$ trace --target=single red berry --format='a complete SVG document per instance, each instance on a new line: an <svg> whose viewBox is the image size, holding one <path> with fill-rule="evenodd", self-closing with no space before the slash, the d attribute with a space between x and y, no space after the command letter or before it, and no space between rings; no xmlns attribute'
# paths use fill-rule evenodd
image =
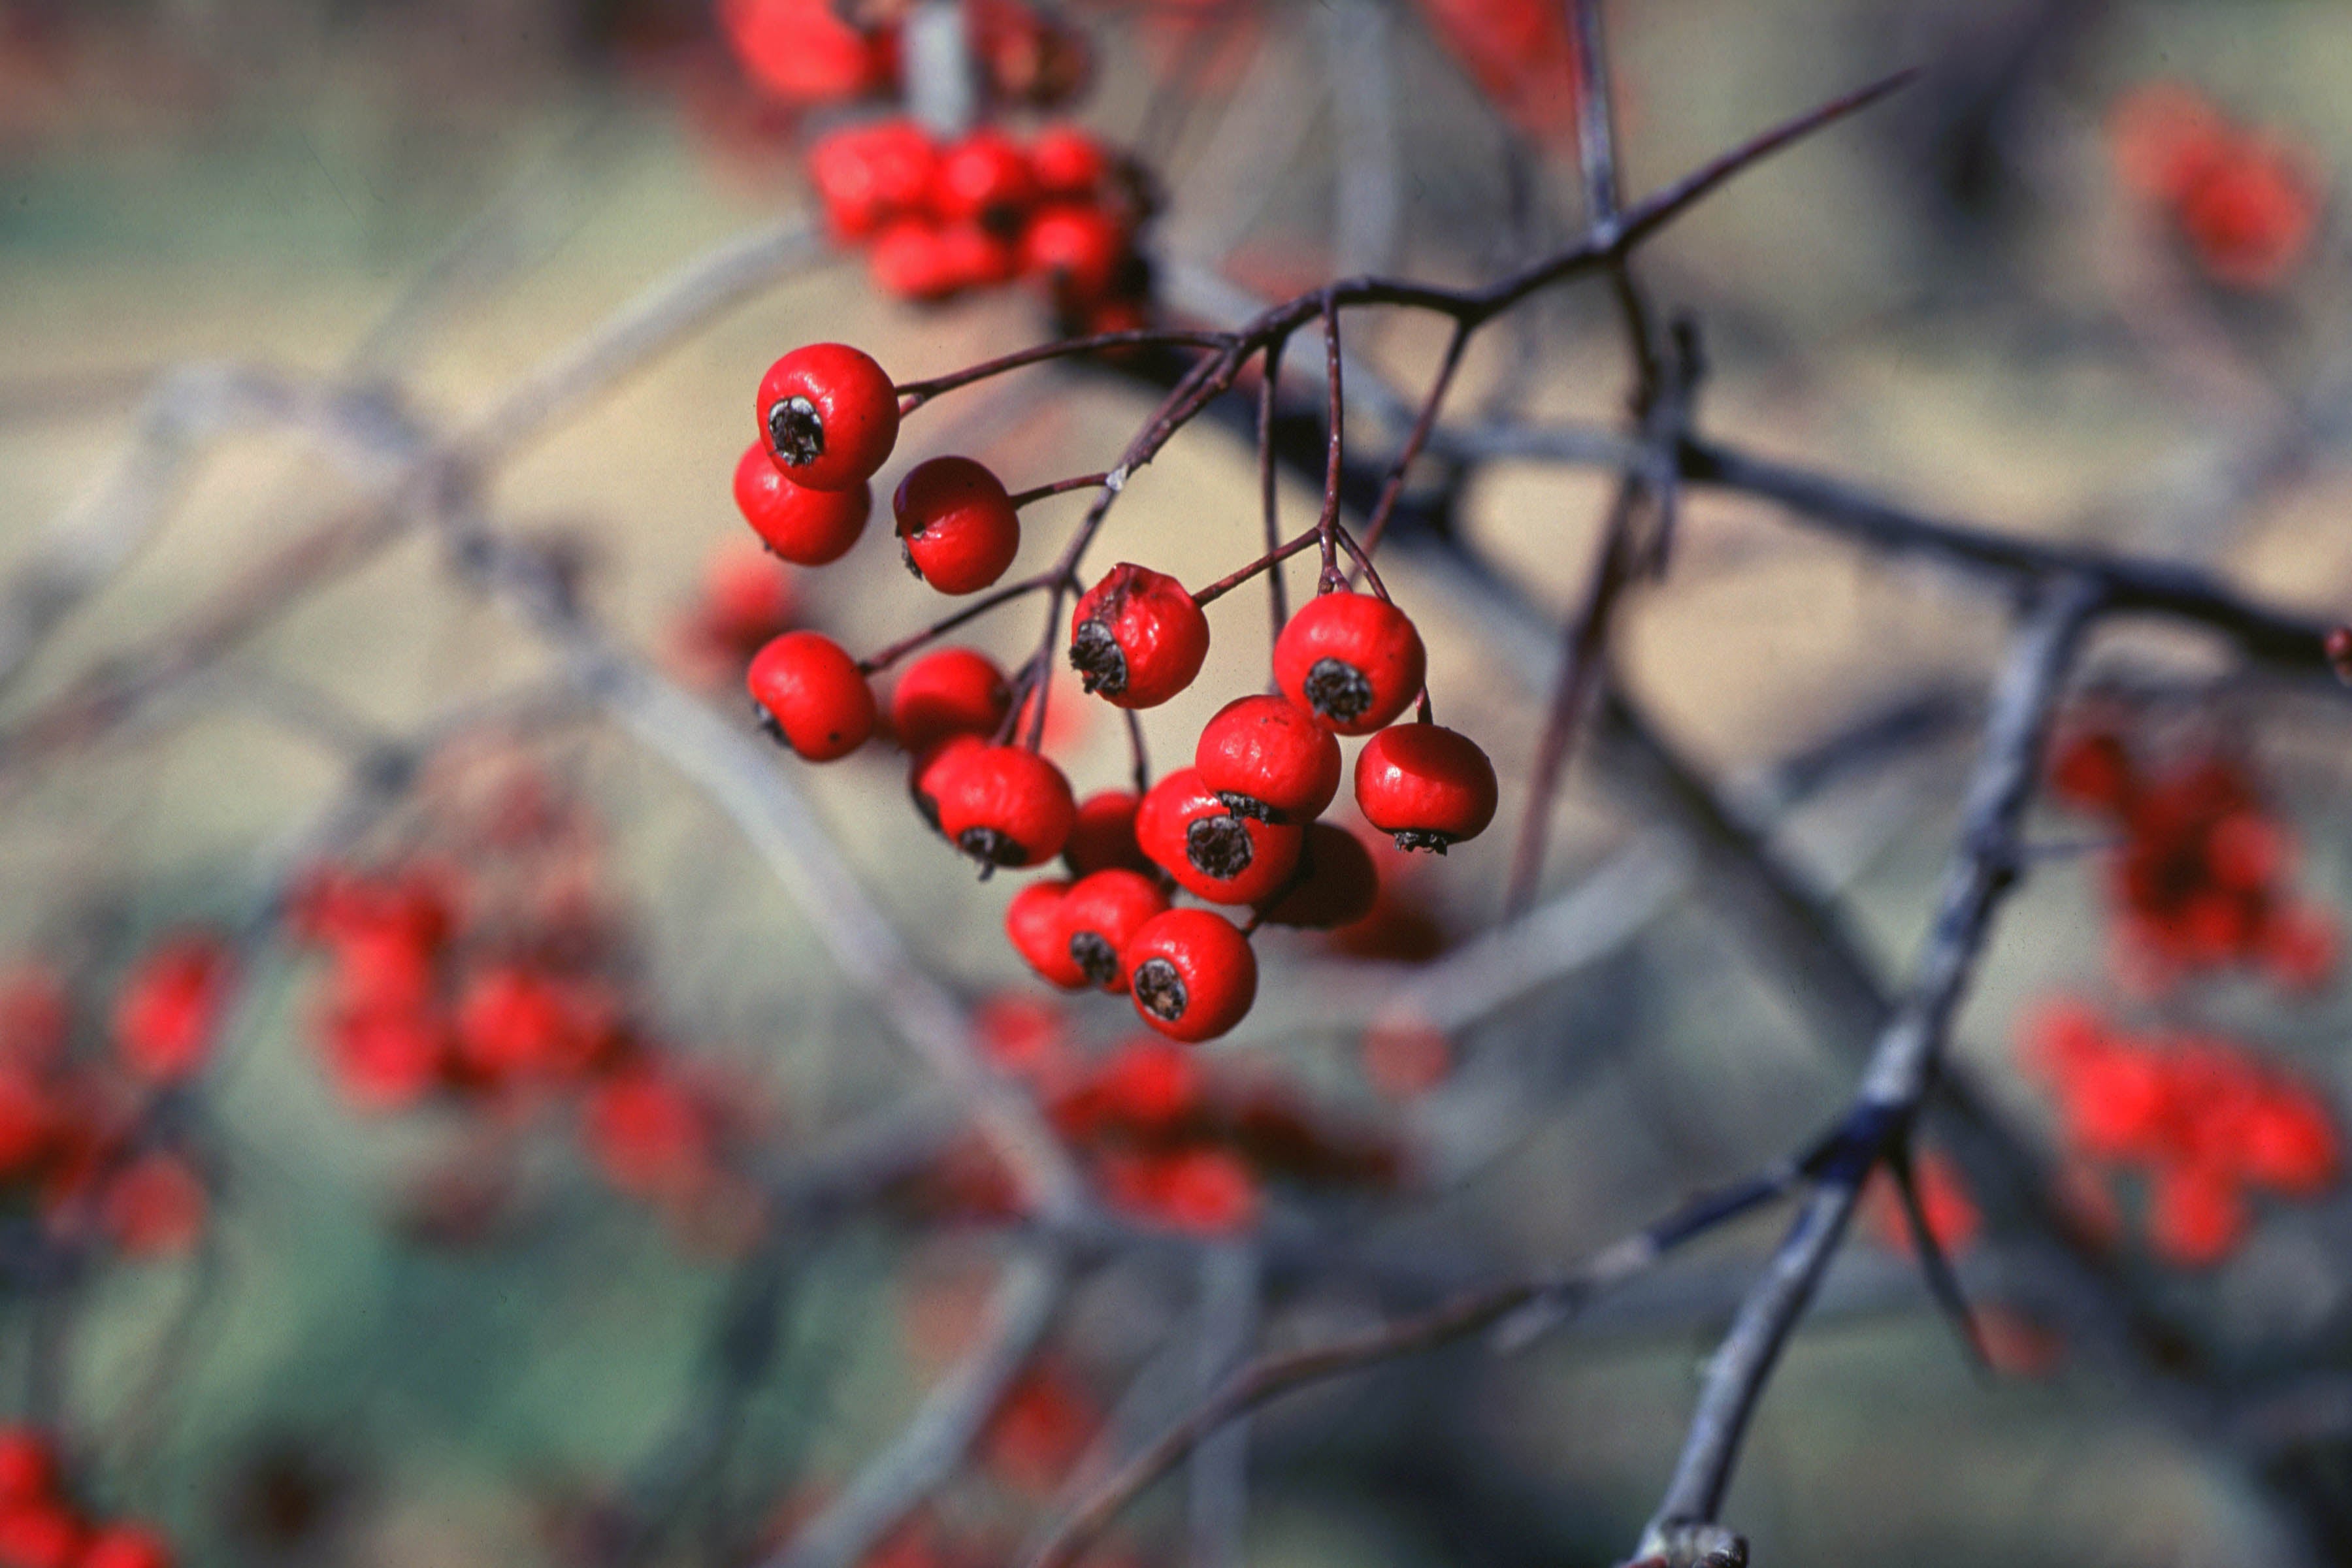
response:
<svg viewBox="0 0 2352 1568"><path fill-rule="evenodd" d="M952 770L953 760L958 754L988 744L987 736L966 733L951 735L916 754L908 773L908 792L920 816L936 831L940 830L940 819L939 799L941 783Z"/></svg>
<svg viewBox="0 0 2352 1568"><path fill-rule="evenodd" d="M171 1568L175 1559L169 1544L154 1532L141 1526L118 1524L107 1527L91 1537L76 1563L76 1568Z"/></svg>
<svg viewBox="0 0 2352 1568"><path fill-rule="evenodd" d="M1193 1044L1225 1034L1245 1016L1255 999L1257 978L1255 960L1247 939L1226 919L1209 910L1174 909L1150 919L1137 931L1122 954L1138 1013L1149 1026L1170 1037Z"/></svg>
<svg viewBox="0 0 2352 1568"><path fill-rule="evenodd" d="M899 417L896 391L887 373L871 357L855 348L836 343L817 343L801 347L777 360L761 378L755 410L767 450L786 477L803 488L827 490L853 490L883 467L896 444Z"/></svg>
<svg viewBox="0 0 2352 1568"><path fill-rule="evenodd" d="M1138 929L1169 908L1169 900L1155 879L1131 870L1109 869L1093 873L1073 885L1059 906L1057 927L1066 953L1090 984L1113 994L1126 992L1129 981L1120 955Z"/></svg>
<svg viewBox="0 0 2352 1568"><path fill-rule="evenodd" d="M898 679L891 699L891 725L900 747L910 752L921 752L951 734L993 735L1010 710L1011 692L1005 679L992 660L967 647L945 647L925 654L911 663Z"/></svg>
<svg viewBox="0 0 2352 1568"><path fill-rule="evenodd" d="M1061 914L1072 884L1063 879L1034 881L1023 888L1009 903L1004 921L1010 943L1040 976L1057 988L1073 991L1086 989L1090 983L1088 973L1074 955L1062 926Z"/></svg>
<svg viewBox="0 0 2352 1568"><path fill-rule="evenodd" d="M1390 603L1369 595L1336 592L1318 595L1292 616L1276 639L1273 658L1276 681L1285 696L1339 735L1366 735L1393 721L1423 689L1426 652L1413 623Z"/></svg>
<svg viewBox="0 0 2352 1568"><path fill-rule="evenodd" d="M856 750L872 733L877 710L871 690L854 661L834 640L811 631L795 631L772 640L753 658L746 678L748 689L761 715L762 728L807 761L831 761Z"/></svg>
<svg viewBox="0 0 2352 1568"><path fill-rule="evenodd" d="M2128 808L2136 785L2136 767L2123 739L2110 729L2090 729L2064 737L2054 746L2049 769L2051 787L2061 801L2082 809L2120 813Z"/></svg>
<svg viewBox="0 0 2352 1568"><path fill-rule="evenodd" d="M949 222L977 222L1004 233L1017 226L1023 209L1034 198L1036 186L1027 158L1013 138L989 127L974 131L942 153L933 182L933 206L941 218Z"/></svg>
<svg viewBox="0 0 2352 1568"><path fill-rule="evenodd" d="M2225 1174L2204 1165L2169 1162L2156 1170L2148 1213L2149 1240L2158 1251L2170 1261L2189 1268L2206 1268L2221 1263L2242 1241L2251 1223L2242 1190Z"/></svg>
<svg viewBox="0 0 2352 1568"><path fill-rule="evenodd" d="M1087 197L1094 194L1108 174L1108 161L1101 144L1090 133L1074 125L1062 124L1047 127L1034 139L1028 150L1029 167L1042 194L1055 197Z"/></svg>
<svg viewBox="0 0 2352 1568"><path fill-rule="evenodd" d="M714 1118L688 1087L653 1063L641 1063L613 1074L596 1086L582 1104L581 1133L587 1152L609 1182L622 1193L642 1197L690 1196L706 1187L713 1175Z"/></svg>
<svg viewBox="0 0 2352 1568"><path fill-rule="evenodd" d="M9 1508L53 1497L58 1485L59 1468L55 1447L46 1435L29 1426L14 1426L0 1429L0 1509Z"/></svg>
<svg viewBox="0 0 2352 1568"><path fill-rule="evenodd" d="M1359 753L1355 770L1355 794L1360 807L1372 826L1393 835L1400 848L1444 851L1448 846L1476 837L1492 820L1497 805L1497 781L1491 763L1476 744L1456 731L1433 724L1417 722L1394 726L1375 735Z"/></svg>
<svg viewBox="0 0 2352 1568"><path fill-rule="evenodd" d="M1376 904L1380 885L1377 868L1370 852L1355 834L1332 823L1316 822L1307 826L1296 883L1265 908L1263 918L1269 923L1326 931L1349 925L1370 915Z"/></svg>
<svg viewBox="0 0 2352 1568"><path fill-rule="evenodd" d="M840 558L856 542L871 512L871 486L863 479L845 489L815 489L793 482L775 464L763 442L753 442L739 462L732 489L740 511L768 549L785 561L805 566L820 566Z"/></svg>
<svg viewBox="0 0 2352 1568"><path fill-rule="evenodd" d="M192 931L168 939L146 954L125 978L115 1005L113 1019L116 1050L126 1066L152 1082L173 1082L187 1079L201 1068L211 1049L233 988L234 957L225 944L211 934Z"/></svg>
<svg viewBox="0 0 2352 1568"><path fill-rule="evenodd" d="M845 239L862 239L874 234L887 220L925 205L936 174L938 156L929 135L911 121L897 120L836 131L818 142L810 152L810 173L835 233Z"/></svg>
<svg viewBox="0 0 2352 1568"><path fill-rule="evenodd" d="M1123 562L1078 600L1073 613L1069 662L1081 675L1085 689L1124 709L1144 709L1162 704L1190 685L1205 660L1211 634L1200 606L1175 578Z"/></svg>
<svg viewBox="0 0 2352 1568"><path fill-rule="evenodd" d="M938 230L939 267L953 289L982 288L1008 283L1022 274L1023 254L1017 232L1008 237L974 221L948 224Z"/></svg>
<svg viewBox="0 0 2352 1568"><path fill-rule="evenodd" d="M941 457L919 464L903 478L894 500L894 510L908 569L943 593L961 595L976 592L995 583L1013 560L1020 544L1019 519L1003 483L984 465L965 457Z"/></svg>
<svg viewBox="0 0 2352 1568"><path fill-rule="evenodd" d="M1022 236L1021 264L1024 271L1051 279L1069 298L1097 300L1111 290L1130 252L1126 228L1112 215L1091 204L1056 202L1035 211Z"/></svg>
<svg viewBox="0 0 2352 1568"><path fill-rule="evenodd" d="M938 806L940 830L966 853L991 868L1038 866L1061 851L1075 818L1076 805L1066 780L1059 769L1037 753L1014 745L973 745L944 752L939 767L925 777Z"/></svg>
<svg viewBox="0 0 2352 1568"><path fill-rule="evenodd" d="M1197 770L1188 768L1168 774L1147 794L1137 811L1137 840L1146 855L1189 890L1212 902L1239 905L1257 904L1279 891L1296 868L1303 838L1302 827L1236 816L1203 784Z"/></svg>
<svg viewBox="0 0 2352 1568"><path fill-rule="evenodd" d="M404 1109L418 1101L439 1082L451 1063L452 1047L448 1026L437 1014L425 1009L364 1008L334 1011L320 1023L320 1043L343 1095L360 1111L388 1111Z"/></svg>
<svg viewBox="0 0 2352 1568"><path fill-rule="evenodd" d="M1139 798L1129 791L1104 791L1081 801L1069 839L1064 847L1064 860L1075 876L1082 877L1108 868L1123 868L1151 874L1156 868L1136 840L1135 823Z"/></svg>
<svg viewBox="0 0 2352 1568"><path fill-rule="evenodd" d="M834 101L857 97L887 80L890 56L879 38L863 32L843 20L827 0L721 0L717 16L723 37L747 76L763 91L792 104Z"/></svg>
<svg viewBox="0 0 2352 1568"><path fill-rule="evenodd" d="M1291 701L1277 696L1255 695L1234 700L1218 711L1204 728L1196 745L1195 764L1204 786L1239 814L1277 821L1307 822L1321 815L1336 795L1341 773L1341 755L1334 735Z"/></svg>

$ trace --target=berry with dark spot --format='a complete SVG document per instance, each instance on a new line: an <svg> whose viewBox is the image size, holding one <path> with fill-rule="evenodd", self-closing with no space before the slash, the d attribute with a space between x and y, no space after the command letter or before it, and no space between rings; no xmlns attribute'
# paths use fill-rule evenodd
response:
<svg viewBox="0 0 2352 1568"><path fill-rule="evenodd" d="M1083 990L1092 982L1088 972L1072 953L1062 919L1062 910L1073 884L1061 879L1034 881L1022 889L1008 905L1005 920L1007 936L1013 946L1040 976L1061 990Z"/></svg>
<svg viewBox="0 0 2352 1568"><path fill-rule="evenodd" d="M993 735L1010 711L1011 693L1005 679L992 660L971 649L948 647L926 654L910 664L899 679L891 697L890 713L893 730L900 747L911 753L920 753L952 734Z"/></svg>
<svg viewBox="0 0 2352 1568"><path fill-rule="evenodd" d="M1129 990L1129 978L1121 955L1129 942L1146 921L1169 910L1169 900L1154 879L1131 870L1111 869L1095 872L1071 886L1059 906L1059 931L1066 957L1082 971L1087 984L1117 994Z"/></svg>
<svg viewBox="0 0 2352 1568"><path fill-rule="evenodd" d="M1386 726L1402 713L1423 689L1425 673L1425 650L1413 623L1391 603L1370 595L1334 591L1313 599L1290 618L1276 640L1273 659L1276 684L1286 698L1339 735L1365 735Z"/></svg>
<svg viewBox="0 0 2352 1568"><path fill-rule="evenodd" d="M1123 952L1136 1010L1149 1026L1177 1040L1193 1044L1223 1035L1242 1020L1254 1002L1258 979L1255 957L1247 939L1228 920L1209 910L1176 908L1152 918L1136 931Z"/></svg>
<svg viewBox="0 0 2352 1568"><path fill-rule="evenodd" d="M1075 819L1076 806L1067 781L1056 765L1019 745L964 745L944 752L938 765L924 774L938 809L938 827L950 841L988 868L1036 866L1060 853Z"/></svg>
<svg viewBox="0 0 2352 1568"><path fill-rule="evenodd" d="M1237 816L1204 786L1198 770L1187 768L1167 775L1142 799L1136 819L1137 839L1144 853L1190 891L1213 903L1253 905L1278 892L1296 867L1304 833L1299 826Z"/></svg>
<svg viewBox="0 0 2352 1568"><path fill-rule="evenodd" d="M1431 723L1417 722L1391 727L1373 737L1358 755L1354 787L1360 809L1373 826L1394 836L1400 848L1444 851L1449 846L1475 837L1491 822L1497 805L1497 781L1491 763L1476 744L1456 731Z"/></svg>
<svg viewBox="0 0 2352 1568"><path fill-rule="evenodd" d="M824 490L853 490L882 468L895 446L899 419L896 391L888 374L869 356L847 344L818 343L799 348L777 360L762 378L755 406L765 447L785 476L803 488Z"/></svg>
<svg viewBox="0 0 2352 1568"><path fill-rule="evenodd" d="M1119 563L1079 600L1073 612L1070 663L1081 675L1086 689L1121 708L1144 709L1163 703L1191 685L1205 659L1211 637L1204 615L1190 595L1175 578L1130 563Z"/></svg>

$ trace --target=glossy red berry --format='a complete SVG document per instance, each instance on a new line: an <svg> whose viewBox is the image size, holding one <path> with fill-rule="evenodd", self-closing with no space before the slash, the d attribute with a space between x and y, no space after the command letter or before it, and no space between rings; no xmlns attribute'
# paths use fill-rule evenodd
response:
<svg viewBox="0 0 2352 1568"><path fill-rule="evenodd" d="M940 216L948 222L972 221L1003 231L1007 225L1017 225L1021 211L1035 197L1035 183L1026 156L1017 143L1002 132L982 127L943 152L933 181L933 205Z"/></svg>
<svg viewBox="0 0 2352 1568"><path fill-rule="evenodd" d="M1129 941L1144 923L1169 909L1169 900L1155 879L1131 870L1111 869L1090 874L1072 886L1058 908L1058 928L1066 954L1093 986L1115 994L1127 992L1129 980L1121 956Z"/></svg>
<svg viewBox="0 0 2352 1568"><path fill-rule="evenodd" d="M1369 595L1336 591L1318 596L1294 615L1276 639L1273 659L1276 680L1283 694L1329 729L1343 735L1366 735L1393 721L1413 700L1424 684L1425 651L1412 621L1388 602Z"/></svg>
<svg viewBox="0 0 2352 1568"><path fill-rule="evenodd" d="M872 733L877 710L871 690L854 661L834 640L811 631L795 631L772 640L753 658L745 680L761 716L763 728L807 761L831 761L856 750Z"/></svg>
<svg viewBox="0 0 2352 1568"><path fill-rule="evenodd" d="M920 752L954 734L992 735L1001 727L1011 707L1011 690L1005 679L993 661L970 648L945 647L915 659L899 678L892 695L890 711L893 730L900 746L908 752Z"/></svg>
<svg viewBox="0 0 2352 1568"><path fill-rule="evenodd" d="M76 1563L75 1568L171 1568L175 1559L168 1543L152 1531L134 1525L111 1525L92 1535Z"/></svg>
<svg viewBox="0 0 2352 1568"><path fill-rule="evenodd" d="M788 479L769 456L765 443L754 441L739 462L734 479L734 497L742 515L768 549L785 561L805 566L824 565L841 557L856 542L871 512L871 486L862 480L848 489L836 490L812 489Z"/></svg>
<svg viewBox="0 0 2352 1568"><path fill-rule="evenodd" d="M967 733L952 735L917 753L908 773L908 792L921 817L937 832L940 828L939 799L942 781L950 773L957 755L989 743L986 736Z"/></svg>
<svg viewBox="0 0 2352 1568"><path fill-rule="evenodd" d="M1294 703L1277 695L1253 695L1227 703L1205 725L1195 748L1195 765L1206 788L1240 814L1279 821L1307 822L1319 816L1334 799L1340 781L1342 760L1335 736Z"/></svg>
<svg viewBox="0 0 2352 1568"><path fill-rule="evenodd" d="M1151 1028L1188 1044L1212 1039L1227 1032L1245 1016L1255 999L1258 972L1248 940L1227 919L1208 910L1178 908L1152 918L1137 931L1123 953L1137 1012Z"/></svg>
<svg viewBox="0 0 2352 1568"><path fill-rule="evenodd" d="M1163 703L1185 689L1197 675L1207 655L1210 637L1206 617L1177 579L1134 564L1121 563L1079 599L1074 610L1069 661L1081 675L1086 689L1121 708L1144 709Z"/></svg>
<svg viewBox="0 0 2352 1568"><path fill-rule="evenodd" d="M1057 988L1074 991L1087 988L1091 982L1086 970L1073 955L1060 917L1072 884L1061 879L1031 882L1012 899L1005 916L1006 933L1013 946L1040 976Z"/></svg>
<svg viewBox="0 0 2352 1568"><path fill-rule="evenodd" d="M1279 890L1296 868L1304 832L1297 826L1238 816L1206 789L1197 770L1188 768L1168 774L1143 798L1136 818L1137 839L1144 853L1190 891L1212 902L1239 905L1258 904Z"/></svg>
<svg viewBox="0 0 2352 1568"><path fill-rule="evenodd" d="M1358 755L1355 773L1356 799L1367 820L1384 832L1393 834L1400 848L1444 851L1449 845L1475 837L1491 822L1497 805L1497 782L1492 764L1481 749L1462 734L1438 725L1418 722L1391 727L1373 737Z"/></svg>
<svg viewBox="0 0 2352 1568"><path fill-rule="evenodd" d="M1128 791L1106 791L1091 795L1080 803L1070 837L1064 847L1064 860L1075 876L1082 877L1108 868L1122 868L1151 874L1156 869L1151 860L1143 854L1136 839L1135 824L1139 798Z"/></svg>
<svg viewBox="0 0 2352 1568"><path fill-rule="evenodd" d="M1039 132L1027 151L1030 168L1041 194L1061 197L1088 197L1094 194L1108 174L1108 161L1100 143L1089 133L1074 126L1057 124Z"/></svg>
<svg viewBox="0 0 2352 1568"><path fill-rule="evenodd" d="M908 567L939 591L953 595L971 594L995 584L1013 560L1021 543L1018 516L1003 484L984 465L965 457L941 457L919 464L904 477L894 500L894 512Z"/></svg>
<svg viewBox="0 0 2352 1568"><path fill-rule="evenodd" d="M1355 834L1332 823L1316 822L1307 826L1298 870L1293 885L1262 910L1268 923L1330 931L1363 920L1373 911L1381 883L1371 854Z"/></svg>
<svg viewBox="0 0 2352 1568"><path fill-rule="evenodd" d="M845 129L825 136L810 151L810 174L835 232L845 239L862 239L876 233L887 220L916 210L926 205L936 174L938 156L929 135L911 121L898 120Z"/></svg>
<svg viewBox="0 0 2352 1568"><path fill-rule="evenodd" d="M1059 769L1041 756L1020 746L982 744L944 750L940 765L927 773L925 782L937 804L939 829L962 850L988 866L1025 867L1039 865L1062 851L1076 809L1068 784Z"/></svg>
<svg viewBox="0 0 2352 1568"><path fill-rule="evenodd" d="M766 448L786 478L807 489L851 490L866 481L886 463L897 441L899 417L897 394L887 374L868 354L839 343L818 343L801 347L775 361L761 380L755 410Z"/></svg>

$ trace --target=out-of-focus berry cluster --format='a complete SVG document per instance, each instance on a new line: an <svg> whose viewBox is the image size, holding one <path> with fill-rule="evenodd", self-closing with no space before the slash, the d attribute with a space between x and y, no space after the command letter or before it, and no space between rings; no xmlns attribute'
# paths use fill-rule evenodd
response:
<svg viewBox="0 0 2352 1568"><path fill-rule="evenodd" d="M2225 286L2252 291L2276 289L2291 279L2310 255L2323 211L2325 195L2315 162L2305 151L2273 132L2248 128L2235 121L2200 89L2180 82L2160 81L2139 87L2118 102L2110 123L2117 172L2126 190L2159 216L2209 278Z"/></svg>
<svg viewBox="0 0 2352 1568"><path fill-rule="evenodd" d="M0 1427L0 1563L8 1568L172 1568L175 1557L164 1536L141 1521L126 1519L103 1520L94 1516L73 1493L54 1436L33 1426Z"/></svg>

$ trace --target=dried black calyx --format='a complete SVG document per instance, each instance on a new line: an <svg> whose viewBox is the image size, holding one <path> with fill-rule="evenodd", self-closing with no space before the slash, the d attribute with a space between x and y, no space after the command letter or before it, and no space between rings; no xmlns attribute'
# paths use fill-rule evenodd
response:
<svg viewBox="0 0 2352 1568"><path fill-rule="evenodd" d="M1457 841L1454 836L1433 829L1405 829L1393 834L1394 840L1401 851L1427 850L1444 856L1452 843Z"/></svg>
<svg viewBox="0 0 2352 1568"><path fill-rule="evenodd" d="M1326 657L1313 664L1303 683L1303 691L1313 712L1339 722L1353 721L1370 708L1374 695L1370 681L1360 669L1335 658Z"/></svg>
<svg viewBox="0 0 2352 1568"><path fill-rule="evenodd" d="M958 837L956 841L961 850L983 863L983 878L995 867L1017 867L1029 863L1026 852L1019 843L1000 830L984 826L965 828Z"/></svg>
<svg viewBox="0 0 2352 1568"><path fill-rule="evenodd" d="M775 715L763 705L755 704L758 729L779 745L790 745L789 739Z"/></svg>
<svg viewBox="0 0 2352 1568"><path fill-rule="evenodd" d="M1237 792L1216 791L1213 795L1235 816L1270 823L1283 820L1282 816L1266 803L1255 797Z"/></svg>
<svg viewBox="0 0 2352 1568"><path fill-rule="evenodd" d="M814 403L806 397L798 395L779 401L768 410L767 423L772 451L781 461L790 467L804 466L822 457L826 447L823 421Z"/></svg>
<svg viewBox="0 0 2352 1568"><path fill-rule="evenodd" d="M1068 954L1092 984L1098 986L1115 985L1119 976L1118 954L1111 943L1099 933L1088 930L1072 933L1067 944Z"/></svg>
<svg viewBox="0 0 2352 1568"><path fill-rule="evenodd" d="M1081 675L1085 691L1116 697L1127 690L1129 676L1125 653L1108 626L1098 618L1081 622L1075 631L1068 656L1071 666Z"/></svg>
<svg viewBox="0 0 2352 1568"><path fill-rule="evenodd" d="M1190 1001L1184 981L1175 965L1167 958L1153 957L1138 965L1129 978L1135 1000L1154 1016L1171 1023L1181 1020Z"/></svg>
<svg viewBox="0 0 2352 1568"><path fill-rule="evenodd" d="M1236 878L1248 868L1254 859L1254 845L1243 821L1231 816L1197 817L1186 828L1186 856L1192 866L1206 877L1222 881Z"/></svg>
<svg viewBox="0 0 2352 1568"><path fill-rule="evenodd" d="M909 534L902 533L899 538L902 563L909 574L919 580L922 580L923 573L912 555Z"/></svg>

